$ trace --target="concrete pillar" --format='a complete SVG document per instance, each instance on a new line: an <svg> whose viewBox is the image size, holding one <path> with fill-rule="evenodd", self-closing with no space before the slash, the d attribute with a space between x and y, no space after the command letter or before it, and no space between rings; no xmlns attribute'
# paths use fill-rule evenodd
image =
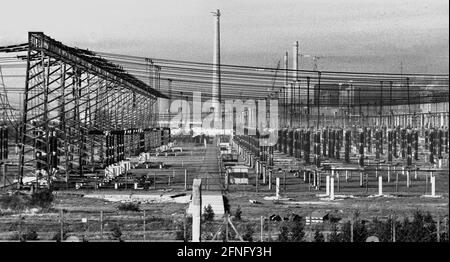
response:
<svg viewBox="0 0 450 262"><path fill-rule="evenodd" d="M360 172L360 187L364 186L363 185L363 172Z"/></svg>
<svg viewBox="0 0 450 262"><path fill-rule="evenodd" d="M430 181L431 183L431 196L433 196L434 198L435 194L435 177L433 173L431 173Z"/></svg>
<svg viewBox="0 0 450 262"><path fill-rule="evenodd" d="M185 168L184 173L184 190L187 190L187 171Z"/></svg>
<svg viewBox="0 0 450 262"><path fill-rule="evenodd" d="M387 181L389 184L390 180L390 166L388 166L387 175Z"/></svg>
<svg viewBox="0 0 450 262"><path fill-rule="evenodd" d="M268 176L269 191L270 190L272 189L272 173L269 169Z"/></svg>
<svg viewBox="0 0 450 262"><path fill-rule="evenodd" d="M293 56L292 54L293 62L293 68L294 70L293 75L294 81L298 81L298 58L299 46L298 41L295 41L293 47Z"/></svg>
<svg viewBox="0 0 450 262"><path fill-rule="evenodd" d="M259 169L260 171L259 166L260 164L258 160L257 160L255 165L255 169L257 170L255 170L257 175L259 175Z"/></svg>
<svg viewBox="0 0 450 262"><path fill-rule="evenodd" d="M278 176L276 179L276 197L277 199L280 198L280 179Z"/></svg>
<svg viewBox="0 0 450 262"><path fill-rule="evenodd" d="M134 188L136 191L138 187L138 183L134 183Z"/></svg>
<svg viewBox="0 0 450 262"><path fill-rule="evenodd" d="M263 178L263 184L267 183L266 182L266 170L264 165L261 165L261 167Z"/></svg>
<svg viewBox="0 0 450 262"><path fill-rule="evenodd" d="M345 181L348 182L348 170L345 170Z"/></svg>
<svg viewBox="0 0 450 262"><path fill-rule="evenodd" d="M335 199L334 190L334 176L333 174L330 178L330 200L334 200Z"/></svg>
<svg viewBox="0 0 450 262"><path fill-rule="evenodd" d="M407 179L407 188L411 187L410 186L410 172L409 169L406 173Z"/></svg>
<svg viewBox="0 0 450 262"><path fill-rule="evenodd" d="M330 196L330 175L327 174L326 177L326 195L329 196Z"/></svg>
<svg viewBox="0 0 450 262"><path fill-rule="evenodd" d="M313 185L316 186L317 184L317 171L314 171L313 178Z"/></svg>
<svg viewBox="0 0 450 262"><path fill-rule="evenodd" d="M194 179L193 183L192 194L192 219L193 217L192 224L192 242L200 242L201 230L201 217L202 209L201 211L202 206L201 199L201 179Z"/></svg>
<svg viewBox="0 0 450 262"><path fill-rule="evenodd" d="M382 177L380 174L378 177L378 195L381 196L383 195L382 186Z"/></svg>
<svg viewBox="0 0 450 262"><path fill-rule="evenodd" d="M117 190L118 188L118 183L114 183L114 189Z"/></svg>

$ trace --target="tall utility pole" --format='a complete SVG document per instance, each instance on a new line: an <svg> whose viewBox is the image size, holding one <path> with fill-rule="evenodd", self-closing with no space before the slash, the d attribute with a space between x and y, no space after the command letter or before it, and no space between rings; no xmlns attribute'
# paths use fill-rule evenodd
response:
<svg viewBox="0 0 450 262"><path fill-rule="evenodd" d="M293 81L296 82L298 81L298 74L299 66L298 62L299 50L299 45L298 41L295 41L293 47L293 69L294 67L293 78L294 78Z"/></svg>
<svg viewBox="0 0 450 262"><path fill-rule="evenodd" d="M222 113L221 106L221 85L220 62L220 11L218 8L217 11L212 13L215 18L215 28L214 43L213 66L212 100L214 104L215 112L215 117L222 117L221 111Z"/></svg>
<svg viewBox="0 0 450 262"><path fill-rule="evenodd" d="M380 116L379 114L380 128L382 125L382 119L383 103L383 81L380 81Z"/></svg>
<svg viewBox="0 0 450 262"><path fill-rule="evenodd" d="M294 71L293 74L293 81L291 91L291 104L293 104L293 106L291 106L291 121L290 125L291 127L293 126L292 119L293 115L296 111L297 108L295 102L295 92L296 86L298 83L299 78L298 77L299 64L298 63L299 49L299 45L298 41L295 41L293 45L293 67ZM297 101L300 102L300 101L301 100Z"/></svg>
<svg viewBox="0 0 450 262"><path fill-rule="evenodd" d="M284 127L288 126L287 125L287 91L289 83L288 76L288 52L286 52L284 57L285 75L284 87L283 96L283 109Z"/></svg>

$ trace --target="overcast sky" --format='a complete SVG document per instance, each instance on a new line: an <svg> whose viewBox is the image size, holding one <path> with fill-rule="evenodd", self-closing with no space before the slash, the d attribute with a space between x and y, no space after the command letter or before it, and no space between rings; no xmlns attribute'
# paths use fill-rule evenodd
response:
<svg viewBox="0 0 450 262"><path fill-rule="evenodd" d="M403 61L403 71L409 73L449 73L449 0L443 0L296 0L246 0L200 0L188 1L160 0L156 1L130 0L125 1L107 0L91 0L61 1L51 0L29 1L15 0L2 2L0 20L0 45L26 42L27 31L41 31L66 44L98 51L137 55L149 57L212 62L214 27L214 19L210 11L221 9L221 49L222 63L275 67L278 60L282 60L285 51L292 52L293 41L299 40L301 53L326 56L319 63L320 70L400 72L400 61ZM310 59L302 58L301 69L312 69Z"/></svg>

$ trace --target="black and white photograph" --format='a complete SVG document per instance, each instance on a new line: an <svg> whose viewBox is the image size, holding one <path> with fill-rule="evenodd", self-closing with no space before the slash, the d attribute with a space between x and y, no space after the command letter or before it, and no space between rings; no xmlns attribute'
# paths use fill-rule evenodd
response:
<svg viewBox="0 0 450 262"><path fill-rule="evenodd" d="M8 243L60 246L59 242L87 242L86 247L102 241L118 247L122 245L150 246L170 242L170 257L210 260L221 257L277 257L282 251L279 241L300 248L308 242L322 242L320 246L347 243L360 246L377 245L366 242L384 242L394 246L398 242L449 242L449 0L250 0L122 1L118 0L38 1L14 0L0 3L0 249Z"/></svg>

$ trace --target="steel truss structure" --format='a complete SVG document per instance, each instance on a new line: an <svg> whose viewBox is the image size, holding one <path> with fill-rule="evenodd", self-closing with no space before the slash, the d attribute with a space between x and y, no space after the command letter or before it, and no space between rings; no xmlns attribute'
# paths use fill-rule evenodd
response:
<svg viewBox="0 0 450 262"><path fill-rule="evenodd" d="M59 177L68 181L70 176L81 176L124 159L125 156L134 155L161 145L161 133L167 132L156 127L157 112L153 109L158 97L167 98L161 92L134 77L118 66L90 51L66 46L41 32L29 32L27 45L23 46L28 53L25 58L27 62L23 111L23 122L20 132L20 148L18 187L22 185L24 175L32 174L38 176L42 175L49 180Z"/></svg>

